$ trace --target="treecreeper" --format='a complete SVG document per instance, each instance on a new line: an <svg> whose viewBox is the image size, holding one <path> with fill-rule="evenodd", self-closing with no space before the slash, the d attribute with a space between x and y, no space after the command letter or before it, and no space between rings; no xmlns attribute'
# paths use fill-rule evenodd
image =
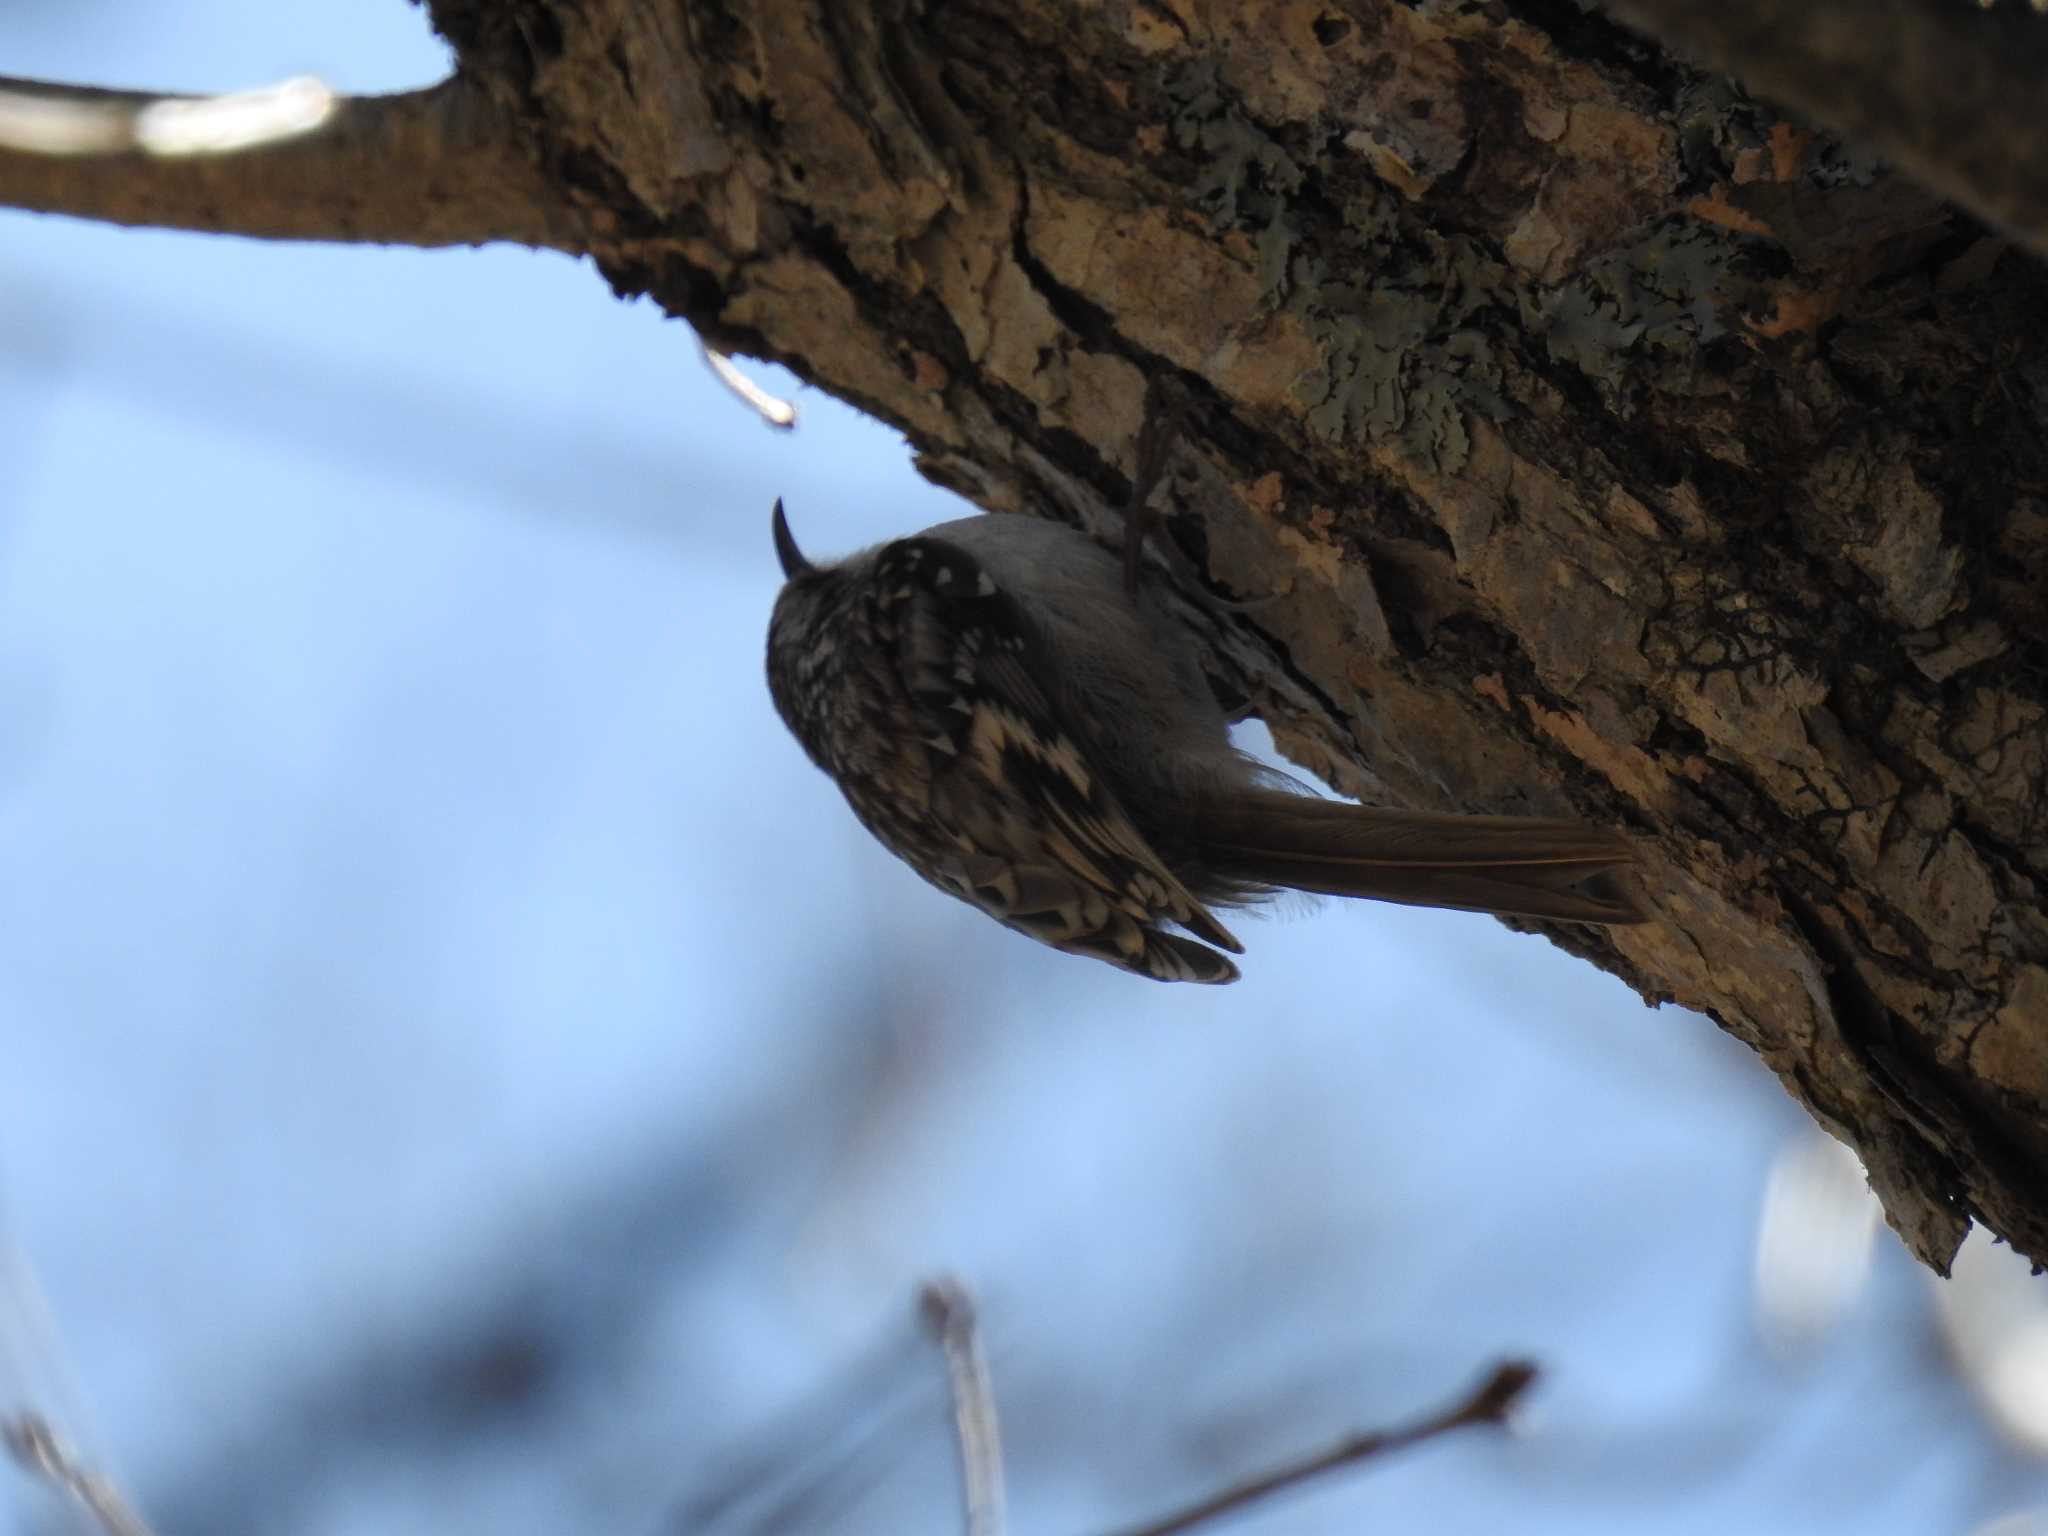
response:
<svg viewBox="0 0 2048 1536"><path fill-rule="evenodd" d="M1242 945L1214 914L1287 889L1451 909L1600 924L1641 923L1647 915L1624 873L1637 857L1623 833L1567 820L1427 813L1318 799L1236 749L1187 629L1112 555L1077 530L1029 515L980 515L944 523L831 563L811 564L798 549L778 500L773 513L774 544L786 579L769 626L766 674L777 710L811 759L832 777L867 830L927 881L1030 938L1161 981L1235 981Z"/></svg>

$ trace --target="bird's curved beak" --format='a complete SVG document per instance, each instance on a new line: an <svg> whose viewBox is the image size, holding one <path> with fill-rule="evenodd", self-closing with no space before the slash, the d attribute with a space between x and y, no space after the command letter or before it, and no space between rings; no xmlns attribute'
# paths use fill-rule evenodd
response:
<svg viewBox="0 0 2048 1536"><path fill-rule="evenodd" d="M772 527L775 550L785 578L792 578L810 571L814 568L804 557L793 538L786 520L782 500L778 497L773 508Z"/></svg>

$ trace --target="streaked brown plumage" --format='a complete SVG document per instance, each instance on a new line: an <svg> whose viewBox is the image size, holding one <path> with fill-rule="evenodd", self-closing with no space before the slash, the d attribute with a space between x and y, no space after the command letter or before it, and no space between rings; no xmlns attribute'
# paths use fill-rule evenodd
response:
<svg viewBox="0 0 2048 1536"><path fill-rule="evenodd" d="M773 533L787 580L770 624L769 688L785 722L875 836L927 880L1036 940L1159 980L1234 981L1242 946L1210 909L1246 904L1283 887L1419 905L1608 924L1645 919L1620 873L1635 857L1621 834L1563 820L1445 815L1359 807L1274 788L1274 776L1234 749L1186 633L1145 593L1128 593L1119 561L1076 531L1032 517L983 515L945 524L820 567L799 553L777 503Z"/></svg>

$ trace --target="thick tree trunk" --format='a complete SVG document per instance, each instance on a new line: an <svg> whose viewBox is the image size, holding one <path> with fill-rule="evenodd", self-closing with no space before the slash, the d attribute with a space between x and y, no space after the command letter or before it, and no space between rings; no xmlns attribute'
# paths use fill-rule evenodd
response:
<svg viewBox="0 0 2048 1536"><path fill-rule="evenodd" d="M1236 604L1203 608L1219 667L1299 760L1361 798L1430 807L1582 816L1642 834L1657 924L1552 935L1657 998L1701 1008L1751 1045L1820 1120L1859 1149L1896 1228L1939 1269L1974 1216L2048 1262L2048 722L2047 282L2036 258L1870 157L1565 0L1408 6L1369 0L431 0L462 61L461 89L493 109L562 200L547 227L571 226L621 292L647 292L721 348L775 359L905 431L925 472L989 507L1067 518L1117 538L1148 378L1174 374L1195 403L1174 463L1165 544L1188 580ZM2026 178L1989 176L1980 153L1954 189L2036 237ZM1939 26L1999 28L2003 56L2048 46L2035 18L1955 7ZM1942 139L1893 147L1926 175L1945 165ZM791 509L826 547L831 508Z"/></svg>

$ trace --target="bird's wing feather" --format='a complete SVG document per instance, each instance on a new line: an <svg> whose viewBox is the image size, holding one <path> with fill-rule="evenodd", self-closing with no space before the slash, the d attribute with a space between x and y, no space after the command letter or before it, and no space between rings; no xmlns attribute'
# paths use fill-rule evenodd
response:
<svg viewBox="0 0 2048 1536"><path fill-rule="evenodd" d="M1169 920L1219 948L1241 953L1241 946L1162 862L1057 711L1040 680L1048 666L1043 642L1025 611L968 552L937 538L915 537L892 542L877 552L873 589L877 627L892 643L929 762L933 817L957 835L947 886L1004 923L1065 951L1087 954L1159 979L1233 980L1237 970L1214 950L1158 929Z"/></svg>

